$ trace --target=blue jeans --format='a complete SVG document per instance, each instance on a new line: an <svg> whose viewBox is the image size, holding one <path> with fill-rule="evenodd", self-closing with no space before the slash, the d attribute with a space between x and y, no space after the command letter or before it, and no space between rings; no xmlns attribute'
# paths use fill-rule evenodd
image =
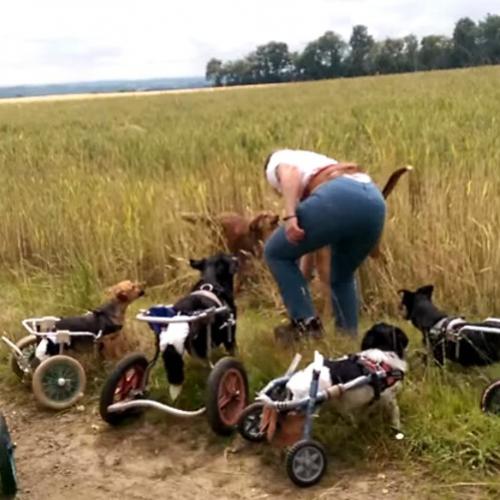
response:
<svg viewBox="0 0 500 500"><path fill-rule="evenodd" d="M372 183L362 183L343 176L320 185L306 200L299 204L296 211L299 225L305 232L305 238L297 244L292 244L286 239L284 227L278 228L267 241L264 251L266 261L279 287L281 295L290 317L295 320L313 317L315 313L307 283L299 268L299 260L301 256L325 246L330 246L332 255L331 260L331 286L333 307L338 328L356 334L358 323L358 302L355 279L355 271L375 247L381 236L385 220L385 201L379 189Z"/></svg>

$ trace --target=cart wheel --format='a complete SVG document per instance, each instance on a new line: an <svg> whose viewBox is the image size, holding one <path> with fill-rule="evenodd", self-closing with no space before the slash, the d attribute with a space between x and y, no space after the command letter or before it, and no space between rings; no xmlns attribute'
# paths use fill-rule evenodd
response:
<svg viewBox="0 0 500 500"><path fill-rule="evenodd" d="M265 432L261 432L260 428L264 404L260 402L256 402L246 407L242 412L238 420L237 427L238 431L243 438L251 442L261 442L265 440L266 436Z"/></svg>
<svg viewBox="0 0 500 500"><path fill-rule="evenodd" d="M248 382L246 372L242 364L236 359L229 357L224 357L218 361L209 376L207 383L206 405L207 411L207 417L212 430L217 434L224 436L230 435L237 425L240 414L247 405L248 401Z"/></svg>
<svg viewBox="0 0 500 500"><path fill-rule="evenodd" d="M325 452L323 446L319 443L313 440L301 440L294 444L287 453L286 460L286 469L289 477L298 487L307 487L312 486L320 481L326 469L327 461Z"/></svg>
<svg viewBox="0 0 500 500"><path fill-rule="evenodd" d="M133 353L124 358L118 363L105 382L101 391L99 411L102 419L111 425L118 425L124 420L130 417L141 413L141 409L131 409L119 412L109 412L108 407L113 404L140 398L143 394L145 383L144 377L149 363L145 355L140 353Z"/></svg>
<svg viewBox="0 0 500 500"><path fill-rule="evenodd" d="M22 351L23 355L30 366L33 365L36 360L35 354L38 340L35 335L29 335L20 339L15 345ZM12 354L10 358L10 365L12 370L17 377L22 380L25 376L25 373L22 368L19 364L18 360L15 354Z"/></svg>
<svg viewBox="0 0 500 500"><path fill-rule="evenodd" d="M56 410L60 410L68 408L75 404L83 395L86 384L86 376L82 365L75 359L65 355L56 355L42 362L35 371L33 375L32 387L36 399L44 406L50 409Z"/></svg>
<svg viewBox="0 0 500 500"><path fill-rule="evenodd" d="M498 415L500 415L500 380L497 380L489 385L483 392L481 400L481 408L483 412Z"/></svg>
<svg viewBox="0 0 500 500"><path fill-rule="evenodd" d="M13 446L4 417L0 413L0 497L3 498L14 497L17 491L17 481L14 457Z"/></svg>

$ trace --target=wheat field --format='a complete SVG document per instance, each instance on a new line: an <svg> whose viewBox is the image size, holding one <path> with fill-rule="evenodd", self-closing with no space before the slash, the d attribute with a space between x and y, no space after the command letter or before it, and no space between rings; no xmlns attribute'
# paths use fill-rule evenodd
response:
<svg viewBox="0 0 500 500"><path fill-rule="evenodd" d="M215 92L118 97L109 99L0 104L0 278L2 284L0 328L13 330L25 314L74 312L95 304L105 286L125 277L147 279L155 299L177 297L194 278L185 261L215 250L209 230L180 221L179 212L217 213L223 211L280 210L280 202L265 183L262 164L269 151L282 147L311 149L363 165L381 186L395 167L412 164L415 171L403 179L389 200L389 215L382 247L385 259L365 263L360 274L364 321L397 316L397 289L435 283L437 302L447 309L473 317L500 314L500 247L497 240L500 214L500 67L293 84ZM458 469L489 471L500 462L496 449L500 435L500 424L482 416L476 406L479 393L496 369L442 375L430 368L418 371L403 398L403 412L408 411L410 446L397 452L396 456L455 465ZM277 292L263 267L260 288L250 291L240 330L244 332L243 352L253 372L255 386L273 374L273 358L279 357L268 343L256 349L249 335L264 339L276 316ZM389 456L387 441L380 435L369 458L379 454L381 441ZM366 449L366 436L354 446Z"/></svg>

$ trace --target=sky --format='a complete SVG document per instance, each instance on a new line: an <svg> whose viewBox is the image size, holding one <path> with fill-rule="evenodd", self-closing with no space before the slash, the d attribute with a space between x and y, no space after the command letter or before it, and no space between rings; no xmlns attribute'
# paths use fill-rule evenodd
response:
<svg viewBox="0 0 500 500"><path fill-rule="evenodd" d="M455 22L466 15L476 21L485 17L487 13L500 14L500 0L254 0L250 1L224 0L3 0L0 21L0 86L9 85L204 75L206 63L212 56L224 60L242 57L259 45L273 40L286 42L291 50L299 50L329 29L335 31L348 40L353 25L364 24L376 39L400 36L413 33L420 37L430 34L451 35Z"/></svg>

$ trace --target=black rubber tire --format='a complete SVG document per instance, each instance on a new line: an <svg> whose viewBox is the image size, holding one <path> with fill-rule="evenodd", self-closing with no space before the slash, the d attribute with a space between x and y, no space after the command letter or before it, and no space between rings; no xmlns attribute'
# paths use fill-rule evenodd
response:
<svg viewBox="0 0 500 500"><path fill-rule="evenodd" d="M312 440L301 440L296 443L288 450L286 458L286 470L289 477L298 487L310 487L318 483L325 473L327 466L327 459L326 454L322 445L316 441ZM310 477L308 477L309 472L302 476L300 468L303 464L303 460L317 462L313 469L310 473ZM302 459L302 465L300 462Z"/></svg>
<svg viewBox="0 0 500 500"><path fill-rule="evenodd" d="M215 433L222 436L227 436L232 434L236 428L240 414L248 404L248 380L245 368L241 362L234 358L230 357L224 357L218 361L212 370L207 381L206 396L206 408L207 418L210 426ZM239 383L243 385L242 389L244 394L240 393L234 397L236 404L232 406L234 410L230 419L224 415L219 407L219 392L221 385L228 373L231 373L239 379Z"/></svg>
<svg viewBox="0 0 500 500"><path fill-rule="evenodd" d="M108 407L115 402L115 396L120 382L127 372L133 368L140 369L142 373L142 378L136 382L138 387L144 387L144 376L146 376L147 368L149 363L147 357L142 353L132 353L120 361L115 367L106 380L102 388L100 397L99 410L102 419L109 424L114 426L120 424L129 418L138 416L143 412L139 409L132 409L117 413L112 413L108 412ZM127 399L139 399L137 396ZM126 396L123 400L127 400Z"/></svg>
<svg viewBox="0 0 500 500"><path fill-rule="evenodd" d="M481 410L486 413L500 416L500 380L497 380L486 387L482 394L481 401Z"/></svg>
<svg viewBox="0 0 500 500"><path fill-rule="evenodd" d="M32 348L35 349L38 342L38 338L34 335L29 335L22 338L16 342L16 346L22 351L28 348ZM21 369L14 354L11 354L10 361L10 366L14 374L22 381L25 377L25 373ZM36 360L35 356L33 351L33 354L30 360Z"/></svg>
<svg viewBox="0 0 500 500"><path fill-rule="evenodd" d="M52 410L61 410L66 409L74 405L83 396L86 385L86 377L85 372L81 364L74 358L64 355L54 355L42 362L36 369L33 375L32 386L34 396L41 405ZM61 388L60 396L64 399L56 398L53 388L51 392L49 383L52 379L51 385L57 375L62 376L67 376L66 384L70 384L68 396L65 398Z"/></svg>
<svg viewBox="0 0 500 500"><path fill-rule="evenodd" d="M263 442L266 438L265 432L261 432L259 431L264 405L262 402L254 402L245 408L238 419L237 429L239 433L245 440L256 443Z"/></svg>
<svg viewBox="0 0 500 500"><path fill-rule="evenodd" d="M17 481L16 470L13 451L13 444L11 440L7 425L4 417L0 413L0 498L13 498L17 492Z"/></svg>

